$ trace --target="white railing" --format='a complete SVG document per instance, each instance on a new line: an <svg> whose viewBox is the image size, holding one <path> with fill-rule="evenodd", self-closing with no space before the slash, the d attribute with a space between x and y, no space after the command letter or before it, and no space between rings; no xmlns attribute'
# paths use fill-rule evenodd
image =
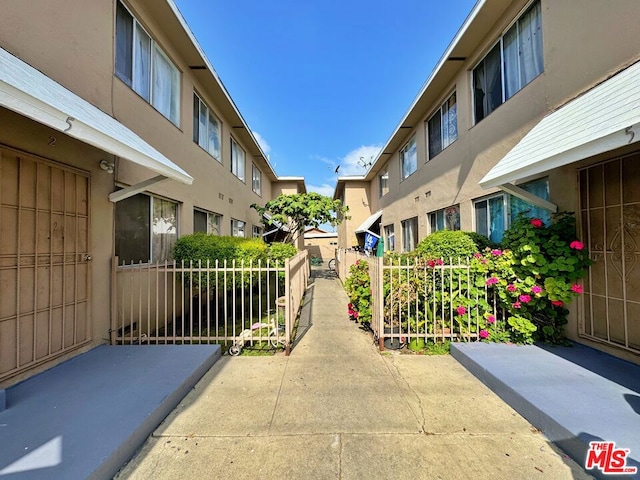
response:
<svg viewBox="0 0 640 480"><path fill-rule="evenodd" d="M119 265L116 256L113 265L111 344L221 344L232 353L238 353L246 345L259 345L284 348L289 354L296 318L307 286L310 270L307 251L303 251L292 258L280 263L266 262L246 263L232 262L199 263L129 264Z"/></svg>

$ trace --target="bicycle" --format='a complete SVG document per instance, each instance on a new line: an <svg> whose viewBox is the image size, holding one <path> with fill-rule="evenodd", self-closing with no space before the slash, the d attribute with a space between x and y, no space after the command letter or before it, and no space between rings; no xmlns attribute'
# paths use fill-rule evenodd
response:
<svg viewBox="0 0 640 480"><path fill-rule="evenodd" d="M331 272L335 272L336 262L335 258L328 261L328 267Z"/></svg>

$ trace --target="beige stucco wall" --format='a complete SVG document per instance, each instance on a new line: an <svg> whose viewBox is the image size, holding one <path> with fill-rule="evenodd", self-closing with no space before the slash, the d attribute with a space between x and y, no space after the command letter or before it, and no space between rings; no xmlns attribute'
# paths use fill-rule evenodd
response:
<svg viewBox="0 0 640 480"><path fill-rule="evenodd" d="M309 255L319 257L325 262L326 262L330 259L335 257L335 251L337 248L338 237L336 232L336 235L328 237L305 237L304 242L304 248L309 251Z"/></svg>
<svg viewBox="0 0 640 480"><path fill-rule="evenodd" d="M349 209L347 216L351 218L344 219L338 227L338 243L340 248L349 248L358 245L358 241L356 236L355 231L375 210L371 210L371 186L370 182L345 180L345 184L343 202Z"/></svg>

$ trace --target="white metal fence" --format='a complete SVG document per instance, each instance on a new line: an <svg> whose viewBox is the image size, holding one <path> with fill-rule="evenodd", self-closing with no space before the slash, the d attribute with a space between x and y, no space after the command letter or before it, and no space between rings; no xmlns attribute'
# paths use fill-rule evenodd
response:
<svg viewBox="0 0 640 480"><path fill-rule="evenodd" d="M261 262L246 264L233 262L197 263L132 264L118 265L117 256L113 263L111 344L221 344L232 353L238 353L244 346L257 344L269 347L282 347L289 353L293 336L295 321L307 286L310 270L307 251L303 251L282 263Z"/></svg>

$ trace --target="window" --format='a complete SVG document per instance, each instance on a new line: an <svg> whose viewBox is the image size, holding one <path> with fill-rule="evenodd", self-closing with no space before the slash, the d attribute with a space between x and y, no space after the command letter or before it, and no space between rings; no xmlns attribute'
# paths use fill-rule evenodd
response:
<svg viewBox="0 0 640 480"><path fill-rule="evenodd" d="M222 217L220 214L209 212L204 210L194 209L194 233L198 233L198 232L215 235L221 235L221 223Z"/></svg>
<svg viewBox="0 0 640 480"><path fill-rule="evenodd" d="M138 194L116 203L115 212L115 233L116 241L115 250L120 262L148 262L157 263L172 259L171 252L177 239L178 229L178 203L144 194Z"/></svg>
<svg viewBox="0 0 640 480"><path fill-rule="evenodd" d="M521 213L534 218L541 218L547 225L550 220L550 213L542 208L534 206L525 201L504 193L479 200L474 202L475 218L475 231L487 237L494 242L498 243L502 240L504 232L508 227L512 219ZM523 189L546 200L549 200L548 178L538 180L519 185Z"/></svg>
<svg viewBox="0 0 640 480"><path fill-rule="evenodd" d="M245 153L243 149L239 146L233 138L231 138L231 170L233 174L241 180L244 181L245 177Z"/></svg>
<svg viewBox="0 0 640 480"><path fill-rule="evenodd" d="M259 195L261 195L261 171L257 168L255 164L253 164L252 169L252 188L253 192Z"/></svg>
<svg viewBox="0 0 640 480"><path fill-rule="evenodd" d="M232 236L237 237L245 237L245 229L246 223L242 221L234 219L231 219L231 232Z"/></svg>
<svg viewBox="0 0 640 480"><path fill-rule="evenodd" d="M385 251L395 251L395 241L394 226L392 223L391 225L385 226L384 229L385 247Z"/></svg>
<svg viewBox="0 0 640 480"><path fill-rule="evenodd" d="M193 128L193 141L203 148L214 157L217 161L221 162L221 141L220 122L211 112L205 103L194 92Z"/></svg>
<svg viewBox="0 0 640 480"><path fill-rule="evenodd" d="M379 174L379 196L381 197L385 195L389 192L389 177L388 168L384 167L386 168Z"/></svg>
<svg viewBox="0 0 640 480"><path fill-rule="evenodd" d="M410 219L402 221L402 252L409 252L414 251L418 242L418 221L417 217L415 217Z"/></svg>
<svg viewBox="0 0 640 480"><path fill-rule="evenodd" d="M544 71L542 41L541 6L538 0L515 22L473 71L474 110L476 124Z"/></svg>
<svg viewBox="0 0 640 480"><path fill-rule="evenodd" d="M262 236L262 227L254 225L252 227L252 237L255 238L261 238Z"/></svg>
<svg viewBox="0 0 640 480"><path fill-rule="evenodd" d="M458 135L457 122L456 93L454 92L449 98L431 118L427 121L427 136L429 144L429 159L434 157L457 139Z"/></svg>
<svg viewBox="0 0 640 480"><path fill-rule="evenodd" d="M433 212L429 214L430 232L433 233L442 230L460 230L460 214L459 205L455 205L450 207Z"/></svg>
<svg viewBox="0 0 640 480"><path fill-rule="evenodd" d="M416 139L415 135L405 146L400 152L401 162L401 180L404 180L417 170L417 154Z"/></svg>
<svg viewBox="0 0 640 480"><path fill-rule="evenodd" d="M160 48L122 3L118 1L116 15L116 55L115 68L117 76L121 79L174 124L179 125L180 73Z"/></svg>

